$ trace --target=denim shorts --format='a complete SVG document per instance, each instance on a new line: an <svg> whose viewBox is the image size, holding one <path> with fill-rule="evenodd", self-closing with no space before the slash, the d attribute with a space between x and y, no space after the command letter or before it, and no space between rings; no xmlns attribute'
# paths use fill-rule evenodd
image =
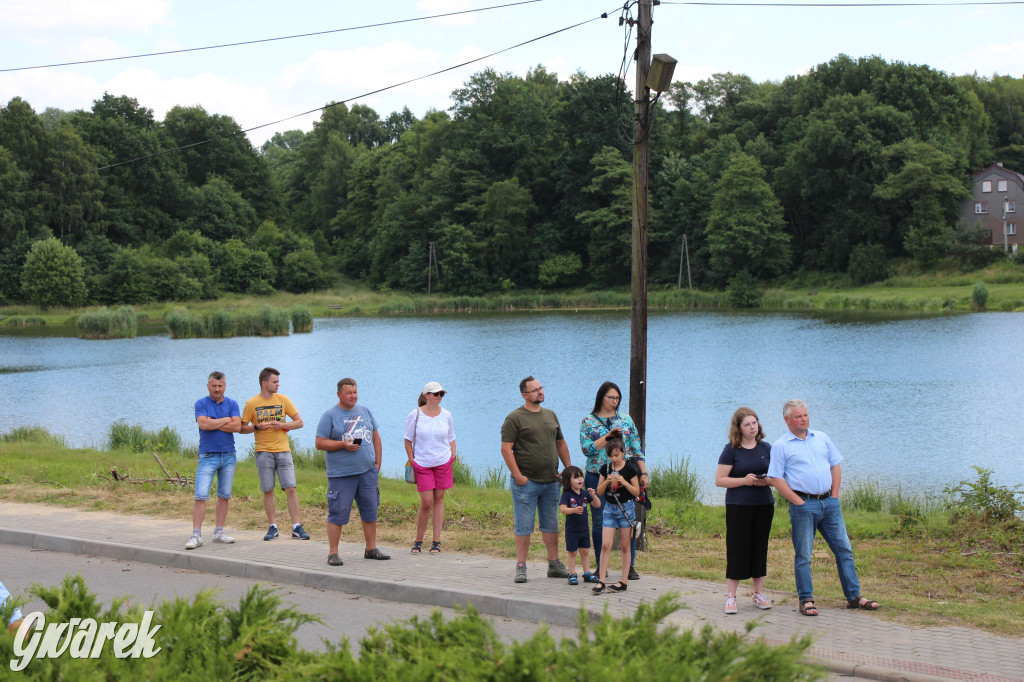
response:
<svg viewBox="0 0 1024 682"><path fill-rule="evenodd" d="M236 456L234 452L226 453L207 453L199 454L195 478L195 500L208 501L215 473L217 481L217 497L226 500L230 499L233 485L233 478L236 466Z"/></svg>
<svg viewBox="0 0 1024 682"><path fill-rule="evenodd" d="M527 536L533 533L535 520L539 519L538 524L541 533L555 533L559 532L558 509L561 492L560 482L539 483L529 480L523 485L516 484L513 478L510 484L514 516L514 535Z"/></svg>
<svg viewBox="0 0 1024 682"><path fill-rule="evenodd" d="M603 528L632 528L635 523L635 507L633 499L622 504L622 509L615 503L608 500L604 506L603 521Z"/></svg>
<svg viewBox="0 0 1024 682"><path fill-rule="evenodd" d="M282 490L296 487L296 481L293 460L290 452L272 452L256 451L255 460L262 492L267 493L274 489L275 472Z"/></svg>
<svg viewBox="0 0 1024 682"><path fill-rule="evenodd" d="M358 475L328 478L327 504L328 510L327 521L334 525L343 526L349 522L354 500L359 511L361 521L371 523L377 521L380 499L378 471L375 467L368 471Z"/></svg>

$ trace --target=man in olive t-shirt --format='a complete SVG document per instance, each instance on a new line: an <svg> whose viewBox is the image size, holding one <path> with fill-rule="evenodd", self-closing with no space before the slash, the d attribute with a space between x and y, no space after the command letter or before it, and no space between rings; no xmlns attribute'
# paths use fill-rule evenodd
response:
<svg viewBox="0 0 1024 682"><path fill-rule="evenodd" d="M521 583L527 582L525 563L535 522L539 515L539 526L548 557L548 577L568 578L568 570L558 558L558 508L561 490L558 480L559 459L564 467L570 465L570 456L557 417L553 411L541 407L544 397L543 386L531 376L520 381L520 390L525 403L507 416L501 430L501 454L511 473L510 487L513 499L515 544L517 563L514 582Z"/></svg>

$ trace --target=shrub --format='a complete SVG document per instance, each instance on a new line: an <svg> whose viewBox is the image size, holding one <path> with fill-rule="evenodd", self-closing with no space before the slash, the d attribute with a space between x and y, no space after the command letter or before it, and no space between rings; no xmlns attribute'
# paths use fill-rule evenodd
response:
<svg viewBox="0 0 1024 682"><path fill-rule="evenodd" d="M302 293L319 289L325 287L328 282L321 260L312 249L303 249L288 254L284 257L278 278L279 286L285 290L294 293Z"/></svg>
<svg viewBox="0 0 1024 682"><path fill-rule="evenodd" d="M699 477L691 467L689 457L685 457L677 462L671 457L667 464L658 465L649 471L651 493L653 497L668 497L688 503L698 503L703 495Z"/></svg>
<svg viewBox="0 0 1024 682"><path fill-rule="evenodd" d="M291 311L291 320L294 333L307 333L312 332L313 326L313 314L309 307L305 305L295 305Z"/></svg>
<svg viewBox="0 0 1024 682"><path fill-rule="evenodd" d="M973 481L963 480L954 487L945 487L943 491L953 497L952 507L954 520L965 518L978 518L988 521L1005 521L1011 519L1018 513L1024 510L1024 500L1017 497L1024 497L1024 493L1019 486L1009 487L996 484L991 481L992 470L976 466L972 466L979 478Z"/></svg>
<svg viewBox="0 0 1024 682"><path fill-rule="evenodd" d="M483 487L491 489L502 489L508 487L508 471L502 466L488 467L482 482Z"/></svg>
<svg viewBox="0 0 1024 682"><path fill-rule="evenodd" d="M726 293L731 306L739 308L759 307L763 293L760 284L751 274L744 272L740 272L729 280L726 289Z"/></svg>
<svg viewBox="0 0 1024 682"><path fill-rule="evenodd" d="M261 306L258 311L254 319L254 327L258 335L263 336L288 335L290 331L290 317L287 311L267 306Z"/></svg>
<svg viewBox="0 0 1024 682"><path fill-rule="evenodd" d="M127 450L133 452L145 452L153 450L176 453L181 451L182 443L180 436L175 430L169 427L164 427L157 431L148 431L138 424L130 425L120 420L111 425L108 440L108 445L111 450Z"/></svg>
<svg viewBox="0 0 1024 682"><path fill-rule="evenodd" d="M972 305L975 311L984 311L986 308L989 294L987 286L983 282L979 282L974 285L972 292Z"/></svg>
<svg viewBox="0 0 1024 682"><path fill-rule="evenodd" d="M62 306L75 307L83 305L86 301L85 269L82 259L74 249L55 238L51 238L34 242L26 258L21 273L22 291L28 301L44 309L54 306Z"/></svg>
<svg viewBox="0 0 1024 682"><path fill-rule="evenodd" d="M209 316L206 320L206 336L214 338L228 338L233 336L235 329L234 324L234 320L230 312L224 310L220 310Z"/></svg>
<svg viewBox="0 0 1024 682"><path fill-rule="evenodd" d="M67 447L67 442L63 436L52 434L42 427L38 426L20 426L0 435L0 441L12 443L17 442L30 442L56 445L62 447Z"/></svg>
<svg viewBox="0 0 1024 682"><path fill-rule="evenodd" d="M862 285L883 280L887 277L888 265L885 255L884 245L879 244L860 244L853 247L850 254L848 269L848 274L854 283Z"/></svg>
<svg viewBox="0 0 1024 682"><path fill-rule="evenodd" d="M579 254L572 252L565 254L555 255L548 258L539 265L539 282L544 286L565 286L570 284L575 280L582 269L582 264Z"/></svg>
<svg viewBox="0 0 1024 682"><path fill-rule="evenodd" d="M165 322L169 330L172 339L177 339L198 338L205 335L205 326L202 319L194 313L182 308L177 308L165 316Z"/></svg>
<svg viewBox="0 0 1024 682"><path fill-rule="evenodd" d="M471 487L475 487L476 483L472 471L462 458L456 458L453 464L453 480L455 485Z"/></svg>
<svg viewBox="0 0 1024 682"><path fill-rule="evenodd" d="M134 338L137 333L137 316L130 306L124 305L110 309L103 307L96 311L88 311L76 317L76 327L79 338L91 339Z"/></svg>

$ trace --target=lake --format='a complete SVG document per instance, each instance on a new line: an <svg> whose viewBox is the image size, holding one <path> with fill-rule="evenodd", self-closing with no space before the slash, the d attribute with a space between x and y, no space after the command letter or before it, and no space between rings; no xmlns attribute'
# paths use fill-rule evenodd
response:
<svg viewBox="0 0 1024 682"><path fill-rule="evenodd" d="M454 415L459 453L478 475L501 464L499 430L505 415L521 403L518 380L531 373L545 385L546 403L558 414L576 464L582 460L578 445L578 423L592 409L597 386L608 378L621 386L628 410L629 320L627 311L604 311L317 319L313 333L285 337L175 340L161 334L106 342L20 334L0 336L0 431L34 423L63 436L74 446L103 445L113 421L124 420L153 429L172 425L189 443L198 441L192 404L205 393L206 376L214 368L226 372L228 394L242 404L259 390L258 373L266 365L281 370L281 392L291 398L307 425L292 434L301 447L313 447L317 420L336 400L336 380L348 375L358 380L360 402L374 411L384 442L384 471L397 474L405 458L401 440L405 420L425 382L437 380L450 392L443 403ZM785 432L780 406L794 396L808 402L812 427L828 433L844 455L844 481L872 479L910 491L933 491L973 475L971 464L994 469L996 481L1010 485L1024 482L1020 428L1024 393L1020 357L1024 347L1024 313L989 313L906 318L854 313L650 312L646 455L653 466L686 456L706 483L706 501L722 500L711 482L733 410L742 404L756 409L770 442ZM250 448L252 435L235 437L240 453Z"/></svg>

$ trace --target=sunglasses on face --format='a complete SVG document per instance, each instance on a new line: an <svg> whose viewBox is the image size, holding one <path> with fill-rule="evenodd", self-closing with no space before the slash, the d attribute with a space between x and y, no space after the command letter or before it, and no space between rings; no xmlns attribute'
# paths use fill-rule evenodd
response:
<svg viewBox="0 0 1024 682"><path fill-rule="evenodd" d="M427 392L427 395L435 395L442 398L446 395L446 391L440 391L438 392Z"/></svg>

